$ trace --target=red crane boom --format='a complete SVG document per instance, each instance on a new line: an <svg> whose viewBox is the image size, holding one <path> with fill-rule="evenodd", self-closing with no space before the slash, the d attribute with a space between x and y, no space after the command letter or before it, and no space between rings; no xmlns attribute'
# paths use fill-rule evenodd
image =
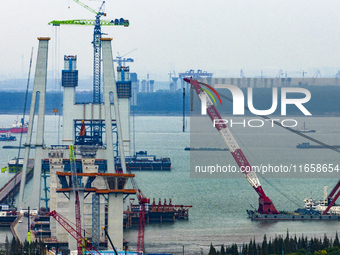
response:
<svg viewBox="0 0 340 255"><path fill-rule="evenodd" d="M82 254L82 243L85 243L84 248L92 254L95 254L90 251L95 251L99 254L100 254L98 250L96 250L83 236L82 238L81 232L79 232L72 227L69 222L68 219L61 215L55 211L53 211L48 214L51 216L68 232L71 236L77 240L77 243L80 242L80 254L78 249L78 255Z"/></svg>
<svg viewBox="0 0 340 255"><path fill-rule="evenodd" d="M138 187L136 183L133 178L130 178L133 188L134 189L137 191L136 195L140 204L141 208L139 216L139 226L138 231L137 250L137 254L143 254L144 240L145 219L145 205L146 203L150 203L150 198L147 198ZM127 168L127 172L130 173L131 173L128 167Z"/></svg>
<svg viewBox="0 0 340 255"><path fill-rule="evenodd" d="M253 170L250 164L243 153L227 126L222 119L216 108L213 104L209 97L207 97L204 91L201 87L201 85L210 86L191 78L190 79L184 78L184 82L185 81L189 83L194 87L200 100L202 100L203 93L206 99L207 112L211 119L214 123L215 128L218 130L240 169L245 176L248 181L255 190L259 196L259 203L258 212L265 214L279 214L270 198L265 194L260 183L258 178L256 174Z"/></svg>
<svg viewBox="0 0 340 255"><path fill-rule="evenodd" d="M328 196L328 205L326 209L323 213L323 215L326 215L339 197L340 195L340 189L339 191L340 185L340 179L339 181Z"/></svg>

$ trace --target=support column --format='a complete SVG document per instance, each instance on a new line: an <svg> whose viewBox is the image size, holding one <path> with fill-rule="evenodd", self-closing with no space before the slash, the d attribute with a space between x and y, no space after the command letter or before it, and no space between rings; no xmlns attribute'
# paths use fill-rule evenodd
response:
<svg viewBox="0 0 340 255"><path fill-rule="evenodd" d="M125 155L124 151L122 133L120 117L119 104L117 92L117 88L114 74L114 70L112 52L111 42L112 38L101 38L102 42L103 70L104 92L105 121L106 129L106 141L107 165L108 173L115 173L115 168L113 156L112 126L111 122L112 118L110 103L110 94L112 93L113 97L115 114L118 136L118 144L121 161L122 170L125 175L126 171Z"/></svg>
<svg viewBox="0 0 340 255"><path fill-rule="evenodd" d="M39 208L40 206L41 173L43 155L44 135L45 106L46 85L47 75L48 49L48 43L51 38L39 37L39 44L36 67L33 90L31 104L27 137L25 147L24 161L22 173L22 178L20 186L19 199L19 207L24 207ZM34 166L33 187L30 196L26 202L23 198L26 181L27 167L28 165L30 148L34 121L35 107L37 96L39 97L38 120L37 127L35 157Z"/></svg>
<svg viewBox="0 0 340 255"><path fill-rule="evenodd" d="M75 194L74 190L71 190L69 194L69 215L68 219L72 222L76 224L75 213ZM83 218L84 212L84 190L80 190L82 189L78 190L79 196L80 209L81 221L81 228L84 229L84 216ZM74 251L77 250L77 240L70 235L69 236L68 234L69 238L68 242L70 251Z"/></svg>
<svg viewBox="0 0 340 255"><path fill-rule="evenodd" d="M68 219L72 222L76 224L75 217L75 193L72 189L69 194L69 217ZM77 249L77 240L75 239L70 235L68 235L68 247L70 251L76 251ZM80 198L80 195L79 196Z"/></svg>
<svg viewBox="0 0 340 255"><path fill-rule="evenodd" d="M123 250L123 198L124 194L136 194L136 190L131 190L125 189L126 184L130 178L132 178L136 175L132 174L122 174L102 173L98 173L98 176L103 176L104 180L108 190L97 190L97 193L108 194L108 222L107 231L115 247L119 250Z"/></svg>
<svg viewBox="0 0 340 255"><path fill-rule="evenodd" d="M108 233L116 249L122 251L123 249L123 193L109 193L108 198Z"/></svg>

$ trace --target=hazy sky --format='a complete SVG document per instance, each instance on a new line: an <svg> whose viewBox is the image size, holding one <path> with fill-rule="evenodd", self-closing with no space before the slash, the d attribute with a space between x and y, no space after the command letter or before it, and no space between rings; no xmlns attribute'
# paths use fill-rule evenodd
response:
<svg viewBox="0 0 340 255"><path fill-rule="evenodd" d="M167 80L169 71L184 72L191 69L199 69L214 72L216 77L229 76L238 77L242 68L246 76L260 76L262 69L265 76L276 76L280 68L287 73L297 72L295 76L302 76L298 72L302 70L308 70L307 76L313 76L316 70L320 69L323 76L335 75L340 66L340 51L339 46L340 38L340 0L318 0L232 0L126 0L122 1L106 0L105 9L107 16L102 18L109 20L122 17L130 21L130 27L102 27L102 31L114 38L112 42L114 57L118 52L122 55L137 48L137 50L125 56L135 59L134 63L129 64L132 71L137 72L140 78L145 78L148 72L151 79ZM46 24L52 20L85 19L93 19L95 15L71 0L16 0L6 1L2 0L0 11L1 52L0 79L18 77L23 77L27 73L31 48L34 47L35 61L38 44L37 37L44 36L51 37L49 52L49 70L57 62L53 55L55 51L55 44L59 41L60 50L58 57L61 71L64 55L77 55L80 78L92 75L93 63L93 48L91 43L93 34L93 26L60 26L57 39L55 28ZM98 1L81 0L86 4L97 10L102 2Z"/></svg>

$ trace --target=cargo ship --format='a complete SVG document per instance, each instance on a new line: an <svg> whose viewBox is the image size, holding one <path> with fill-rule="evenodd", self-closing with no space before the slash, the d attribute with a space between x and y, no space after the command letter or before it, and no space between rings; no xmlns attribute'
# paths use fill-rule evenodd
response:
<svg viewBox="0 0 340 255"><path fill-rule="evenodd" d="M311 145L310 143L306 142L304 143L298 143L300 144L296 145L296 148L302 149L306 149L321 148L326 148L326 147L319 145ZM332 147L336 148L340 148L340 145L333 145Z"/></svg>
<svg viewBox="0 0 340 255"><path fill-rule="evenodd" d="M9 133L8 131L6 134L2 135L0 135L0 141L16 141L16 137L11 135L10 131Z"/></svg>
<svg viewBox="0 0 340 255"><path fill-rule="evenodd" d="M24 122L23 117L20 122L18 120L14 120L12 126L13 127L7 128L1 127L0 129L0 133L9 133L7 132L14 133L27 133L28 129L28 123L23 124L25 123Z"/></svg>
<svg viewBox="0 0 340 255"><path fill-rule="evenodd" d="M138 151L140 152L136 152L135 156L129 156L125 157L126 159L126 164L130 171L131 170L171 170L171 162L170 158L161 158L157 159L155 155L149 155L148 156L147 151ZM121 162L120 157L115 157L115 165L118 170L118 172L121 167Z"/></svg>
<svg viewBox="0 0 340 255"><path fill-rule="evenodd" d="M188 151L188 150L192 151L196 150L203 151L228 151L228 148L207 148L201 147L197 148L189 147L185 147L186 148L184 150Z"/></svg>
<svg viewBox="0 0 340 255"><path fill-rule="evenodd" d="M9 205L7 204L0 204L0 226L10 226L16 219L17 218L16 211L15 209L11 209Z"/></svg>
<svg viewBox="0 0 340 255"><path fill-rule="evenodd" d="M23 167L24 160L23 158L19 158L15 157L13 159L8 162L8 165L5 171L7 170L12 173L15 173L21 171Z"/></svg>

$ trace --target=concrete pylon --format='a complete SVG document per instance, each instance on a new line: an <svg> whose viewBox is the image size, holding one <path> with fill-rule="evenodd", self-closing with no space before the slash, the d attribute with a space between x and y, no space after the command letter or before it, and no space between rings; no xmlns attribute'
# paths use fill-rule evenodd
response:
<svg viewBox="0 0 340 255"><path fill-rule="evenodd" d="M112 38L101 38L102 42L102 54L104 90L104 98L105 118L106 138L107 168L108 173L115 173L114 157L113 152L112 120L110 94L112 94L113 98L114 107L118 137L118 145L121 162L122 169L124 174L126 174L126 169L125 156L123 144L121 123L116 82L115 79L113 62L111 42Z"/></svg>
<svg viewBox="0 0 340 255"><path fill-rule="evenodd" d="M126 174L126 169L125 156L124 152L122 134L120 116L118 99L116 81L115 82L111 42L112 38L101 38L102 42L103 75L104 87L104 96L105 118L106 138L107 168L109 173L115 173L114 157L113 153L112 126L111 121L112 119L110 98L110 94L112 94L113 98L118 138L119 151L121 160L121 165L123 170L123 174ZM111 238L113 243L117 248L118 250L122 250L123 246L123 193L108 193L108 233Z"/></svg>
<svg viewBox="0 0 340 255"><path fill-rule="evenodd" d="M27 137L25 147L25 152L19 196L19 207L26 208L30 205L30 208L39 208L40 206L41 175L42 161L43 157L44 135L45 107L46 86L47 74L48 50L48 43L50 39L49 37L38 37L39 43L36 66L33 90L31 104ZM33 186L28 198L27 201L24 201L24 192L26 181L26 173L27 175L29 156L31 143L36 103L37 97L39 98L37 131L36 136L34 164Z"/></svg>

